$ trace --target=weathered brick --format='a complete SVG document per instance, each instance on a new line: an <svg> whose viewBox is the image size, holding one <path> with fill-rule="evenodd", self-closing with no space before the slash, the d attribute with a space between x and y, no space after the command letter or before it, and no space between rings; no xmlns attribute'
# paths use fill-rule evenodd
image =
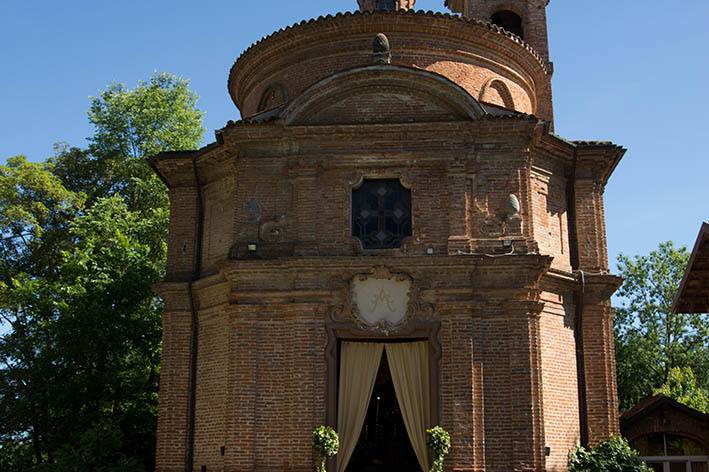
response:
<svg viewBox="0 0 709 472"><path fill-rule="evenodd" d="M528 31L537 51L506 33L477 21L419 13L361 14L325 18L283 31L251 48L233 68L229 90L247 118L266 107L279 106L270 116L230 124L218 133L218 143L194 153L164 154L152 162L170 188L171 218L166 282L157 288L166 303L157 456L158 472L185 471L190 443L190 415L194 413L194 471L312 471L311 430L332 419L331 389L334 313L347 280L381 267L412 277L420 303L433 306L431 347L440 354L435 392L438 420L452 433L453 447L447 466L456 471L565 471L567 452L585 435L593 443L618 431L610 298L619 281L608 273L602 190L624 150L609 143L568 142L551 134L551 92L542 1L514 2L535 26ZM413 236L397 249L367 251L351 236L351 191L365 178L399 179L412 195ZM372 66L371 38L380 31L390 36L394 64ZM196 357L195 412L190 407L193 353ZM476 18L491 14L473 1L468 14ZM519 215L509 212L510 194L520 202ZM372 339L395 339L373 331ZM481 107L478 99L498 107Z"/></svg>

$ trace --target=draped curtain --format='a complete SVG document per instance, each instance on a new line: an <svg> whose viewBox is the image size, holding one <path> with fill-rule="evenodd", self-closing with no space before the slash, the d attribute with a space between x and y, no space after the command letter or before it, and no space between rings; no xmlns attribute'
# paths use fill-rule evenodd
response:
<svg viewBox="0 0 709 472"><path fill-rule="evenodd" d="M426 429L430 427L429 359L427 342L398 343L391 344L342 342L341 347L340 371L338 401L338 433L340 437L340 451L337 457L337 472L345 472L360 436L370 402L383 352L385 348L397 398L410 441L422 470L427 471L429 467L428 449L426 443Z"/></svg>
<svg viewBox="0 0 709 472"><path fill-rule="evenodd" d="M357 444L364 422L376 379L377 374L383 351L384 345L372 343L357 343L343 342L341 348L338 411L338 432L341 444L340 451L337 457L337 472L344 472Z"/></svg>
<svg viewBox="0 0 709 472"><path fill-rule="evenodd" d="M426 472L429 468L428 448L426 444L426 429L430 427L429 355L427 342L417 342L414 343L386 344L387 357L398 401L409 438L422 470Z"/></svg>

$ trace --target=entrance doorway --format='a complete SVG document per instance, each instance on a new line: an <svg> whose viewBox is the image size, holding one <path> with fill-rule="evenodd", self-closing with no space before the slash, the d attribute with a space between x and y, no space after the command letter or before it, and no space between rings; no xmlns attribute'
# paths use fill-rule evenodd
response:
<svg viewBox="0 0 709 472"><path fill-rule="evenodd" d="M415 452L411 444L397 398L386 352L384 352L381 361L362 430L346 472L417 472L421 471Z"/></svg>

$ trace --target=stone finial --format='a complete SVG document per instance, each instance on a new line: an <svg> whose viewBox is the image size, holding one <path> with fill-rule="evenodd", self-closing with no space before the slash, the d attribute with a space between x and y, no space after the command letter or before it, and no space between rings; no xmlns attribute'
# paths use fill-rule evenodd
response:
<svg viewBox="0 0 709 472"><path fill-rule="evenodd" d="M506 208L507 217L510 219L519 218L519 214L521 210L521 205L519 200L517 196L513 194L509 194L507 201Z"/></svg>
<svg viewBox="0 0 709 472"><path fill-rule="evenodd" d="M410 10L414 8L415 4L415 0L358 0L358 4L361 11L373 12L374 11L389 11Z"/></svg>
<svg viewBox="0 0 709 472"><path fill-rule="evenodd" d="M380 33L375 36L373 43L373 58L375 63L380 64L391 64L391 50L389 41L386 35Z"/></svg>

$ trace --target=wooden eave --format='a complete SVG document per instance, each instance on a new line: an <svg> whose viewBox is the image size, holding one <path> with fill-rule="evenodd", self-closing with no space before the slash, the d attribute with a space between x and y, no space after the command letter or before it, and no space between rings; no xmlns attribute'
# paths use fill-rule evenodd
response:
<svg viewBox="0 0 709 472"><path fill-rule="evenodd" d="M709 313L709 223L704 223L701 228L699 235L696 242L677 296L674 303L673 310L676 313Z"/></svg>
<svg viewBox="0 0 709 472"><path fill-rule="evenodd" d="M622 414L620 421L623 429L638 419L643 419L648 417L655 411L659 409L670 409L680 412L697 420L704 424L709 424L709 415L703 413L678 402L661 394L643 399L634 407Z"/></svg>

